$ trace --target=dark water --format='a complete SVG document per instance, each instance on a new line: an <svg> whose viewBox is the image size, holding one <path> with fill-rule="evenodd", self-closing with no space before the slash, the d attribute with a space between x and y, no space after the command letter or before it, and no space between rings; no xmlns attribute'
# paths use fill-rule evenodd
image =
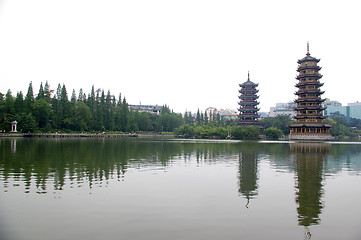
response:
<svg viewBox="0 0 361 240"><path fill-rule="evenodd" d="M90 239L192 239L196 240L207 239L278 239L361 239L361 145L338 143L305 143L206 141L140 138L136 139L18 139L0 139L0 239L11 240Z"/></svg>

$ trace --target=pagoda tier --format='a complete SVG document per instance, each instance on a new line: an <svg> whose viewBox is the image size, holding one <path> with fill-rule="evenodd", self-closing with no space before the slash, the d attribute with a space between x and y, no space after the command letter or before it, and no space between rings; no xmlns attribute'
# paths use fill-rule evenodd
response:
<svg viewBox="0 0 361 240"><path fill-rule="evenodd" d="M301 64L296 71L299 72L306 71L307 73L307 70L314 70L318 71L322 69L323 68L316 65L305 65L301 66Z"/></svg>
<svg viewBox="0 0 361 240"><path fill-rule="evenodd" d="M315 81L309 82L311 81L305 82L307 81L301 81L294 86L296 87L305 87L306 85L309 86L313 86L320 87L324 85L324 84L317 81L313 82Z"/></svg>
<svg viewBox="0 0 361 240"><path fill-rule="evenodd" d="M323 76L318 72L322 69L317 64L320 60L311 56L309 52L309 46L307 43L307 55L302 59L298 60L299 65L297 71L299 74L296 78L299 82L295 85L298 89L295 93L297 106L294 108L297 112L294 118L297 122L290 124L290 139L299 140L323 140L332 139L330 131L330 125L325 123L324 119L328 117L323 115L323 112L326 108L321 105L326 100L321 98L321 95L325 92L320 90L320 87L324 85L319 81Z"/></svg>
<svg viewBox="0 0 361 240"><path fill-rule="evenodd" d="M299 89L296 93L295 91L295 95L300 95L305 94L306 96L306 94L310 95L312 94L318 96L323 94L325 92L320 90L321 89L314 88L310 88L312 89Z"/></svg>
<svg viewBox="0 0 361 240"><path fill-rule="evenodd" d="M240 90L239 89L239 93L250 94L255 94L259 92L260 91L254 88L251 89L243 88Z"/></svg>
<svg viewBox="0 0 361 240"><path fill-rule="evenodd" d="M298 106L293 109L297 111L302 110L318 110L322 111L326 109L326 107L323 107L319 105L312 103L308 104L304 102L300 103L302 104L298 104Z"/></svg>
<svg viewBox="0 0 361 240"><path fill-rule="evenodd" d="M300 106L293 109L296 111L300 111L305 110L303 111L310 110L314 110L323 111L327 108L326 107L322 107L308 106Z"/></svg>
<svg viewBox="0 0 361 240"><path fill-rule="evenodd" d="M240 106L256 106L260 103L259 102L251 100L244 100L238 103Z"/></svg>
<svg viewBox="0 0 361 240"><path fill-rule="evenodd" d="M248 113L252 113L257 112L261 109L257 108L249 108L251 109L245 108L238 108L239 111L245 113L245 114Z"/></svg>
<svg viewBox="0 0 361 240"><path fill-rule="evenodd" d="M254 95L243 95L239 96L239 99L246 101L248 100L251 101L256 101L258 98L258 96Z"/></svg>
<svg viewBox="0 0 361 240"><path fill-rule="evenodd" d="M318 80L318 79L322 78L322 75L317 73L303 73L303 75L300 75L296 77L296 79L301 80L305 79L306 78L314 78Z"/></svg>
<svg viewBox="0 0 361 240"><path fill-rule="evenodd" d="M298 103L305 102L309 102L317 104L320 104L326 100L324 99L319 98L321 97L299 97L299 98L294 101L294 102Z"/></svg>
<svg viewBox="0 0 361 240"><path fill-rule="evenodd" d="M248 88L253 89L259 86L257 85L259 84L254 83L250 81L247 81L241 84L238 85L242 88L246 88L250 87Z"/></svg>
<svg viewBox="0 0 361 240"><path fill-rule="evenodd" d="M323 116L322 112L318 113L311 113L313 114L307 113L300 113L298 114L293 118L298 119L313 119L315 123L316 122L320 119L324 119L328 117L327 116Z"/></svg>
<svg viewBox="0 0 361 240"><path fill-rule="evenodd" d="M245 82L238 85L242 88L238 91L241 95L239 97L240 100L238 104L241 106L238 109L239 113L238 118L239 116L239 122L237 122L241 125L254 125L258 124L258 120L259 116L258 114L259 108L257 108L259 102L257 102L258 96L257 97L258 90L255 88L259 85L258 84L251 82L249 76L249 72L248 75L248 80Z"/></svg>

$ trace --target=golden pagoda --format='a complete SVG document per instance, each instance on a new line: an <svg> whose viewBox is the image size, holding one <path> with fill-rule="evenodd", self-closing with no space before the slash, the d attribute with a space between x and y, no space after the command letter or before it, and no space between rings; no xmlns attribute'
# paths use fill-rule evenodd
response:
<svg viewBox="0 0 361 240"><path fill-rule="evenodd" d="M297 61L299 65L297 70L299 74L296 78L299 82L295 85L298 89L295 94L298 98L294 102L298 104L295 109L297 112L295 117L296 121L290 125L290 139L295 140L328 140L333 138L330 132L331 125L325 123L324 119L328 117L323 115L325 108L321 105L326 99L321 99L321 95L325 92L320 90L320 87L324 84L319 82L322 76L319 72L321 68L317 65L320 60L311 56L309 52L309 45L307 42L307 56Z"/></svg>

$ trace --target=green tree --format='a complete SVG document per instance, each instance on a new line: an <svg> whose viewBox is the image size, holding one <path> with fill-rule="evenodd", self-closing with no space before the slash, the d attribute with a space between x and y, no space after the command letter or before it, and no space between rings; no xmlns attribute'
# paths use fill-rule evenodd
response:
<svg viewBox="0 0 361 240"><path fill-rule="evenodd" d="M191 112L187 112L187 110L184 114L184 118L183 120L184 124L192 124L193 122L192 114Z"/></svg>
<svg viewBox="0 0 361 240"><path fill-rule="evenodd" d="M122 101L121 94L119 94L119 97L117 103L115 105L114 122L114 129L120 131L121 129L121 111Z"/></svg>
<svg viewBox="0 0 361 240"><path fill-rule="evenodd" d="M27 93L25 97L24 103L25 107L25 111L26 113L30 113L32 112L32 108L35 101L33 91L32 82L30 82Z"/></svg>
<svg viewBox="0 0 361 240"><path fill-rule="evenodd" d="M34 102L33 107L33 115L37 124L40 129L47 130L47 131L50 130L50 123L49 121L51 117L52 113L52 109L50 105L45 99L46 98L42 98Z"/></svg>
<svg viewBox="0 0 361 240"><path fill-rule="evenodd" d="M132 110L131 110L128 115L128 122L127 131L130 132L134 132L138 131L137 118L136 120L137 116L137 113L139 112L136 112Z"/></svg>
<svg viewBox="0 0 361 240"><path fill-rule="evenodd" d="M45 98L45 94L44 89L42 83L41 81L41 83L38 94L36 98L36 100L43 99Z"/></svg>
<svg viewBox="0 0 361 240"><path fill-rule="evenodd" d="M128 128L128 118L129 112L128 103L126 101L125 96L121 105L120 114L120 130L124 132L126 132Z"/></svg>
<svg viewBox="0 0 361 240"><path fill-rule="evenodd" d="M22 113L21 115L20 113L20 119L18 127L21 131L26 133L27 132L34 132L36 129L36 121L34 117L31 113L25 114L26 113Z"/></svg>
<svg viewBox="0 0 361 240"><path fill-rule="evenodd" d="M245 130L244 134L244 138L249 139L258 139L258 138L260 134L260 128L258 126L250 125L246 127Z"/></svg>
<svg viewBox="0 0 361 240"><path fill-rule="evenodd" d="M206 111L204 114L204 124L208 125L207 124L209 123L209 119Z"/></svg>
<svg viewBox="0 0 361 240"><path fill-rule="evenodd" d="M45 100L49 103L51 102L51 92L52 92L50 88L50 84L49 86L48 81L46 81L44 88L44 96Z"/></svg>
<svg viewBox="0 0 361 240"><path fill-rule="evenodd" d="M182 125L183 120L181 114L174 113L170 113L170 111L165 111L167 112L161 112L161 113L156 120L156 130L158 131L173 132L173 130L181 125Z"/></svg>
<svg viewBox="0 0 361 240"><path fill-rule="evenodd" d="M230 133L232 137L232 138L237 139L239 140L244 138L245 134L245 130L244 127L238 126L234 127L232 127Z"/></svg>
<svg viewBox="0 0 361 240"><path fill-rule="evenodd" d="M289 126L290 123L292 123L292 119L287 115L279 115L275 117L268 117L263 119L259 122L261 126L265 129L272 127L274 127L280 129L283 133L284 135L288 135L290 131Z"/></svg>
<svg viewBox="0 0 361 240"><path fill-rule="evenodd" d="M269 139L278 139L282 137L283 133L281 130L275 127L270 127L266 129L265 128L264 132L268 140Z"/></svg>
<svg viewBox="0 0 361 240"><path fill-rule="evenodd" d="M108 90L107 94L105 98L104 113L104 125L107 130L114 130L114 121L115 111L115 107L112 101L112 97L109 90Z"/></svg>
<svg viewBox="0 0 361 240"><path fill-rule="evenodd" d="M201 125L201 117L199 109L197 111L196 119L196 123L197 125Z"/></svg>
<svg viewBox="0 0 361 240"><path fill-rule="evenodd" d="M15 101L14 97L13 97L10 89L9 89L6 94L5 97L5 112L8 114L13 114L11 115L15 114L15 109L14 105Z"/></svg>
<svg viewBox="0 0 361 240"><path fill-rule="evenodd" d="M86 100L86 94L84 93L82 88L80 88L78 97L78 101L82 101L85 102Z"/></svg>
<svg viewBox="0 0 361 240"><path fill-rule="evenodd" d="M154 129L152 123L152 121L150 117L150 113L144 112L140 113L137 113L137 117L136 115L137 121L137 125L140 131L153 131Z"/></svg>
<svg viewBox="0 0 361 240"><path fill-rule="evenodd" d="M21 113L25 111L25 109L23 93L21 91L17 93L14 103L14 108L16 113Z"/></svg>
<svg viewBox="0 0 361 240"><path fill-rule="evenodd" d="M71 106L69 101L67 92L65 84L64 83L61 89L60 105L61 111L60 110L61 116L61 128L64 129L71 129L72 127L71 117L70 114L71 110Z"/></svg>
<svg viewBox="0 0 361 240"><path fill-rule="evenodd" d="M195 129L194 125L186 124L180 126L174 130L175 135L180 136L187 138L195 137Z"/></svg>
<svg viewBox="0 0 361 240"><path fill-rule="evenodd" d="M74 105L76 104L77 100L75 89L73 89L70 102Z"/></svg>
<svg viewBox="0 0 361 240"><path fill-rule="evenodd" d="M92 119L92 115L90 111L90 109L85 103L81 101L77 101L75 106L73 110L73 115L72 113L73 118L72 121L74 125L74 129L72 130L81 131L85 131L89 130L89 126L91 125Z"/></svg>

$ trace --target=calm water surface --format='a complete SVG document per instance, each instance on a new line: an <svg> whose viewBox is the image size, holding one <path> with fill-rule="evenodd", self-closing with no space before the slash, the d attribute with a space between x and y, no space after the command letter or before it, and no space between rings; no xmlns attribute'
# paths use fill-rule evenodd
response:
<svg viewBox="0 0 361 240"><path fill-rule="evenodd" d="M361 240L361 144L331 143L248 142L224 141L207 141L139 138L135 139L40 139L0 138L0 238L5 240L94 239L141 239L170 240L185 239L189 240L216 239L350 239Z"/></svg>

